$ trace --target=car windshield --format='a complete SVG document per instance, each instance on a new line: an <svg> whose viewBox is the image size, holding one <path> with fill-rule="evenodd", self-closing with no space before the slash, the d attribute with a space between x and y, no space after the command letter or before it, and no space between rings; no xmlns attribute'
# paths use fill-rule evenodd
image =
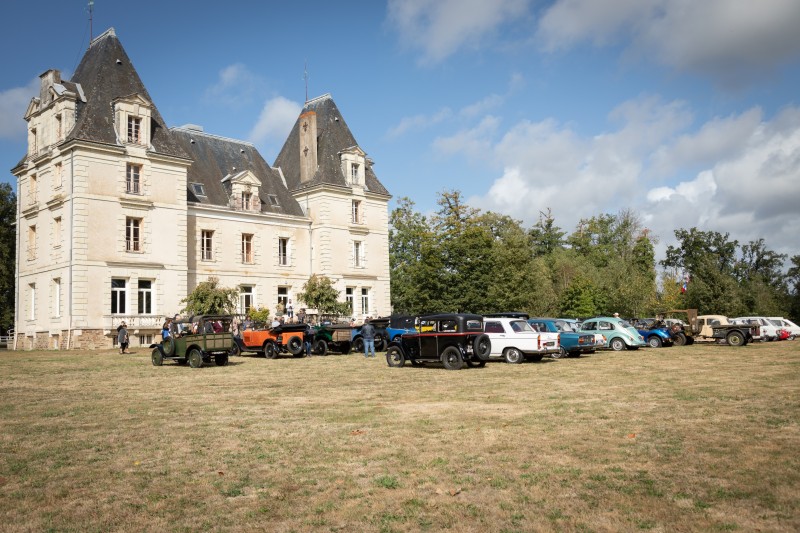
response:
<svg viewBox="0 0 800 533"><path fill-rule="evenodd" d="M768 321L773 325L777 327L781 327L783 326L782 321L769 319L771 320Z"/></svg>
<svg viewBox="0 0 800 533"><path fill-rule="evenodd" d="M619 325L620 327L625 328L629 328L633 326L628 322L624 320L620 320Z"/></svg>
<svg viewBox="0 0 800 533"><path fill-rule="evenodd" d="M514 332L529 332L533 330L529 323L525 321L521 320L515 320L510 322L510 326Z"/></svg>
<svg viewBox="0 0 800 533"><path fill-rule="evenodd" d="M561 321L557 321L554 323L558 331L567 332L571 332L575 331L571 325L569 323Z"/></svg>

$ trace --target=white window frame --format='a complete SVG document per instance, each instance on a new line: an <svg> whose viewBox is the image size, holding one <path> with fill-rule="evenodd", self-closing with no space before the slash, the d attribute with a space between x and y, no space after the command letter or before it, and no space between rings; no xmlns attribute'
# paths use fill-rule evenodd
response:
<svg viewBox="0 0 800 533"><path fill-rule="evenodd" d="M126 193L131 194L141 194L142 189L141 184L142 165L133 163L126 163Z"/></svg>
<svg viewBox="0 0 800 533"><path fill-rule="evenodd" d="M154 290L153 292L154 280L150 279L139 279L137 282L137 314L144 315L150 315L154 314L153 310ZM150 287L142 287L142 282L146 282L150 283Z"/></svg>
<svg viewBox="0 0 800 533"><path fill-rule="evenodd" d="M31 261L36 259L37 236L37 232L36 225L34 224L29 226L28 231L27 256L27 260Z"/></svg>
<svg viewBox="0 0 800 533"><path fill-rule="evenodd" d="M345 292L345 301L350 307L351 313L355 314L354 295L355 291L355 287L346 287Z"/></svg>
<svg viewBox="0 0 800 533"><path fill-rule="evenodd" d="M287 237L279 237L278 240L278 258L277 258L279 266L289 266L290 264L289 255L290 257L290 239Z"/></svg>
<svg viewBox="0 0 800 533"><path fill-rule="evenodd" d="M143 234L143 219L136 217L126 217L125 236L126 248L126 252L133 253L139 253L143 251L142 232Z"/></svg>
<svg viewBox="0 0 800 533"><path fill-rule="evenodd" d="M61 188L63 184L63 166L62 162L56 162L54 165L54 188Z"/></svg>
<svg viewBox="0 0 800 533"><path fill-rule="evenodd" d="M62 216L55 216L53 219L53 248L60 248L62 241Z"/></svg>
<svg viewBox="0 0 800 533"><path fill-rule="evenodd" d="M254 308L255 304L255 286L251 285L240 285L239 290L240 290L239 297L239 310L240 314L249 314L250 310Z"/></svg>
<svg viewBox="0 0 800 533"><path fill-rule="evenodd" d="M29 320L36 320L36 283L29 283L30 301L30 311Z"/></svg>
<svg viewBox="0 0 800 533"><path fill-rule="evenodd" d="M363 241L353 241L353 266L356 268L363 268L364 266Z"/></svg>
<svg viewBox="0 0 800 533"><path fill-rule="evenodd" d="M361 206L362 201L358 200L352 200L351 209L351 219L353 224L361 224L362 219Z"/></svg>
<svg viewBox="0 0 800 533"><path fill-rule="evenodd" d="M60 310L61 306L61 278L53 278L53 317L57 318L61 316Z"/></svg>
<svg viewBox="0 0 800 533"><path fill-rule="evenodd" d="M128 115L127 120L127 125L126 138L128 143L137 144L142 144L142 118L134 115Z"/></svg>
<svg viewBox="0 0 800 533"><path fill-rule="evenodd" d="M37 202L38 194L38 179L36 174L31 174L29 178L28 195L28 204L34 204Z"/></svg>
<svg viewBox="0 0 800 533"><path fill-rule="evenodd" d="M214 230L201 230L201 261L213 261L213 244Z"/></svg>
<svg viewBox="0 0 800 533"><path fill-rule="evenodd" d="M365 287L361 289L361 302L362 314L367 315L370 311L370 289Z"/></svg>
<svg viewBox="0 0 800 533"><path fill-rule="evenodd" d="M284 311L285 313L286 308L289 298L289 286L279 286L277 290L277 302L283 304Z"/></svg>
<svg viewBox="0 0 800 533"><path fill-rule="evenodd" d="M359 182L359 169L360 165L356 163L352 163L351 166L351 183L354 184L358 184Z"/></svg>
<svg viewBox="0 0 800 533"><path fill-rule="evenodd" d="M117 278L111 277L111 297L110 314L119 315L126 315L128 298L127 297L128 283L128 278ZM117 281L122 282L122 287L114 287L114 282ZM113 309L116 305L116 311Z"/></svg>
<svg viewBox="0 0 800 533"><path fill-rule="evenodd" d="M254 264L254 250L253 246L254 234L250 233L242 233L241 238L241 258L243 264Z"/></svg>

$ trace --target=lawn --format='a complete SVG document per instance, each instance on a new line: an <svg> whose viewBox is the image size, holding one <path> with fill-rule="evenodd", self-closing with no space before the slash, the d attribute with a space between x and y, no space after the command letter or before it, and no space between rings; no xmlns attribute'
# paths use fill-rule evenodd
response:
<svg viewBox="0 0 800 533"><path fill-rule="evenodd" d="M359 355L270 359L236 356L227 367L152 366L146 348L127 356L112 352L0 352L0 516L3 531L389 531L777 531L800 531L800 341L731 347L706 345L597 354L578 358L517 365L490 363L485 368L448 371L436 366L389 368L383 358L365 359Z"/></svg>

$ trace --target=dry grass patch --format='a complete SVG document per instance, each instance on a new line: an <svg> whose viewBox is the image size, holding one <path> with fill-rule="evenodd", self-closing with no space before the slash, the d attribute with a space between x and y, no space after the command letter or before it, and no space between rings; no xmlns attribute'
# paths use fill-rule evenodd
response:
<svg viewBox="0 0 800 533"><path fill-rule="evenodd" d="M190 368L171 364L153 368L146 349L129 356L114 353L0 352L0 518L6 531L174 531L267 529L273 531L502 531L571 530L800 531L799 492L800 341L733 348L708 345L592 355L584 358L517 365L490 364L485 368L454 372L435 367L392 369L381 359L365 359L359 355L269 360L239 356L227 367Z"/></svg>

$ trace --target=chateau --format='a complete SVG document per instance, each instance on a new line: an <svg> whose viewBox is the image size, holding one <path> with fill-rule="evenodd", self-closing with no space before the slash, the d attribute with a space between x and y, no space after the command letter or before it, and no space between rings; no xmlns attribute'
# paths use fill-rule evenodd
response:
<svg viewBox="0 0 800 533"><path fill-rule="evenodd" d="M389 315L388 203L391 196L377 178L367 155L359 146L329 94L307 101L273 166L267 163L251 143L208 134L199 125L168 128L112 28L93 40L70 81L63 80L56 69L42 73L40 94L32 99L24 117L28 124L28 152L12 170L18 181L15 349L109 348L114 344L117 324L127 322L133 347L157 341L164 317L179 313L183 300L197 284L215 276L222 285L240 290L239 313L254 307L267 307L274 315L277 304L291 301L295 311L307 306L296 297L312 273L329 277L356 317Z"/></svg>

